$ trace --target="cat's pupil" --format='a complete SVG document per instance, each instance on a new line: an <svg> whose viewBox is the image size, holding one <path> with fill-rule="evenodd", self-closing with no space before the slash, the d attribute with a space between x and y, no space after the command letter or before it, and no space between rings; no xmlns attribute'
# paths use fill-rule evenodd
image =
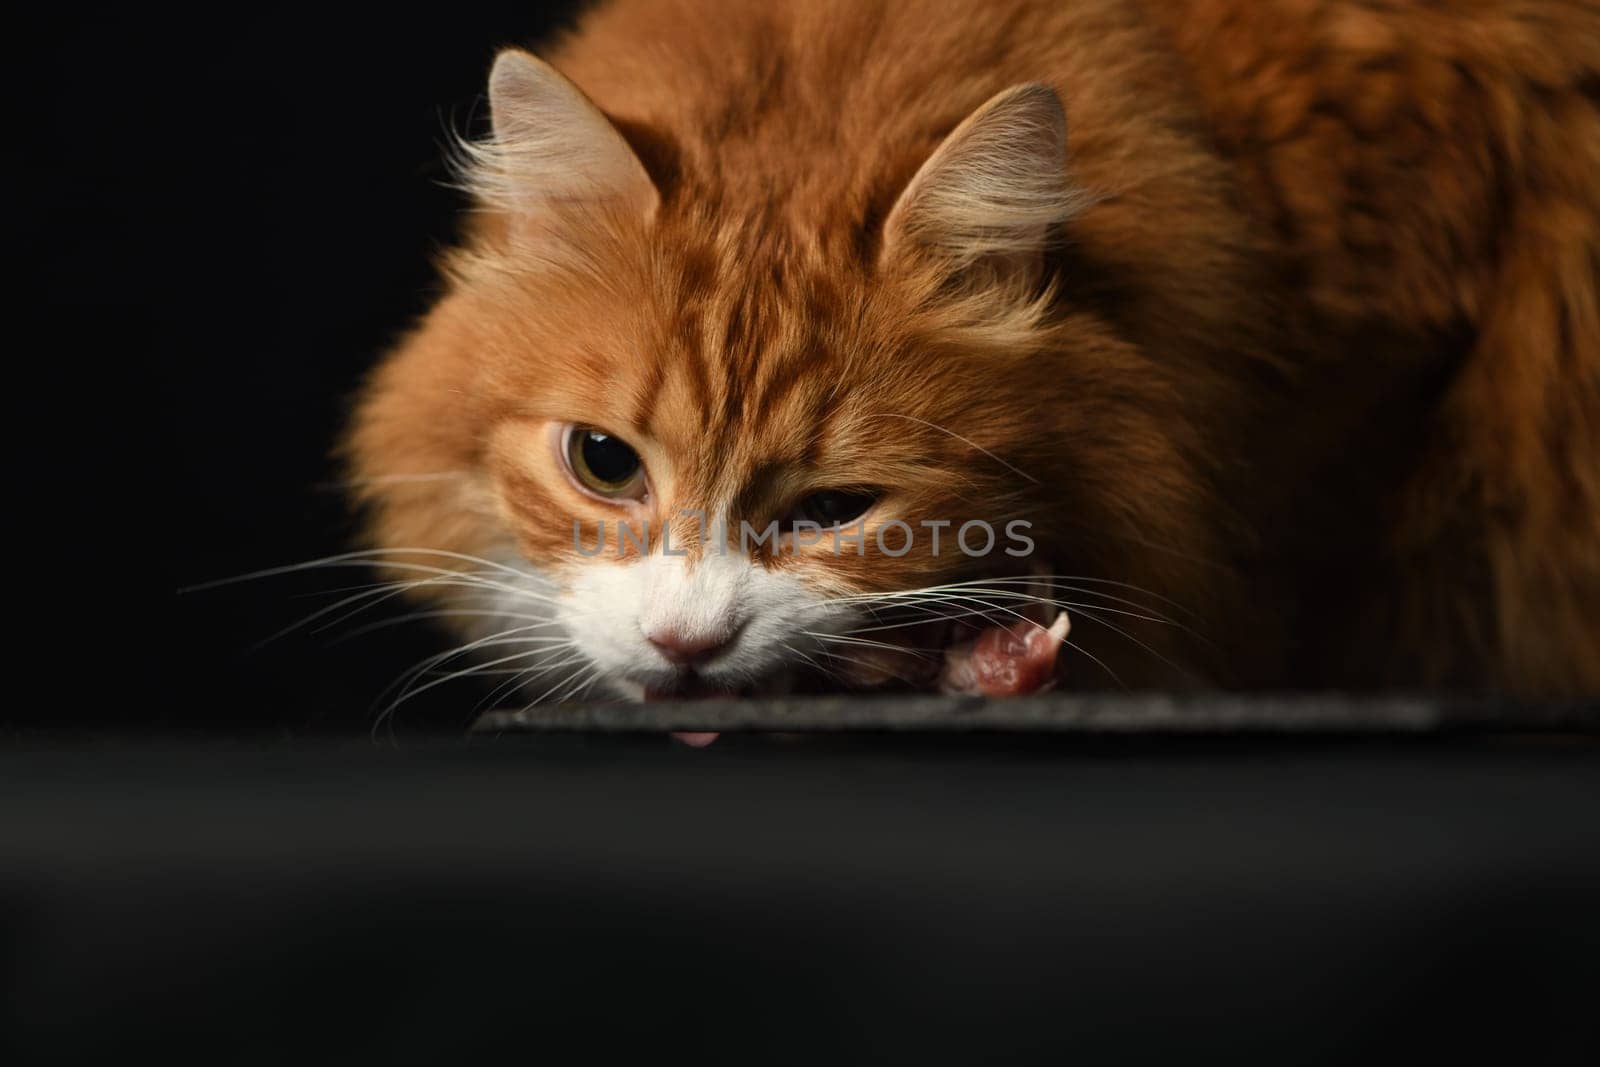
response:
<svg viewBox="0 0 1600 1067"><path fill-rule="evenodd" d="M604 483L621 484L631 479L640 467L639 457L628 445L615 438L595 430L583 431L583 436L580 446L583 463L596 478Z"/></svg>
<svg viewBox="0 0 1600 1067"><path fill-rule="evenodd" d="M834 526L850 522L865 513L876 502L876 495L870 492L834 490L811 494L802 501L799 509L801 517L824 526Z"/></svg>

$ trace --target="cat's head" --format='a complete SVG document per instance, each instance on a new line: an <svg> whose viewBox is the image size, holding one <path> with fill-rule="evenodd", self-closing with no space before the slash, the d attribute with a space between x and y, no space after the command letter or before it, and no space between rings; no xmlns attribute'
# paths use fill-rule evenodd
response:
<svg viewBox="0 0 1600 1067"><path fill-rule="evenodd" d="M490 79L493 138L469 148L465 173L479 208L468 243L448 260L449 292L368 384L350 444L355 484L371 512L375 543L494 659L528 671L531 688L559 698L597 682L611 692L733 690L777 684L799 672L860 683L920 677L925 661L887 648L949 639L949 626L911 627L910 622L1016 611L1026 605L1021 576L1043 572L1157 583L1165 561L1130 567L1132 540L1182 535L1204 502L1168 429L1173 407L1139 347L1102 316L1067 302L1064 228L1093 202L1068 179L1065 115L1055 92L1037 84L1006 89L907 159L890 154L844 185L799 181L800 171L835 165L819 149L794 160L794 189L721 171L722 163L660 131L615 124L556 70L515 50L500 55ZM827 198L803 190L847 188Z"/></svg>

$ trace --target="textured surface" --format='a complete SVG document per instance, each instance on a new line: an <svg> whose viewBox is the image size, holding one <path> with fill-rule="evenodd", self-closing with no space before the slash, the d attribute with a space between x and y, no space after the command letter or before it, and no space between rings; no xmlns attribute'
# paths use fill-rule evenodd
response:
<svg viewBox="0 0 1600 1067"><path fill-rule="evenodd" d="M570 705L493 711L481 717L475 728L480 731L553 731L646 732L678 730L1000 732L1168 734L1253 733L1420 733L1455 730L1516 732L1546 730L1600 731L1600 705L1589 703L1501 703L1402 696L1368 699L1323 695L1181 698L1162 696L1092 697L1054 694L1002 701L973 697L920 696L860 698L835 697L676 703Z"/></svg>

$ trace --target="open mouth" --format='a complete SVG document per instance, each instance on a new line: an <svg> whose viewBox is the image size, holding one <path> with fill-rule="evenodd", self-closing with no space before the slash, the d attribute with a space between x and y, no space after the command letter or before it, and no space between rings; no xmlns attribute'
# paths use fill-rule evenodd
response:
<svg viewBox="0 0 1600 1067"><path fill-rule="evenodd" d="M1053 612L1053 618L1014 612L996 617L987 615L937 620L899 629L892 626L874 634L874 644L850 650L851 668L844 676L859 688L904 690L995 697L1016 696L1045 691L1054 685L1059 654L1071 627L1065 612Z"/></svg>
<svg viewBox="0 0 1600 1067"><path fill-rule="evenodd" d="M1058 661L1070 629L1069 616L1049 597L1007 592L1020 608L984 603L983 608L927 618L927 611L889 609L875 614L868 625L838 635L817 635L823 644L809 660L815 670L800 678L787 680L787 691L814 693L840 692L933 692L962 696L1012 697L1048 691L1056 685ZM729 700L769 695L770 686L752 685L731 687L716 684L689 670L664 685L646 687L645 700ZM673 732L676 741L702 749L719 739L716 731Z"/></svg>
<svg viewBox="0 0 1600 1067"><path fill-rule="evenodd" d="M1048 623L1024 614L1009 618L966 617L896 625L891 622L874 629L871 639L847 638L843 650L823 651L815 661L820 668L794 682L793 692L930 692L997 697L1024 695L1048 690L1054 685L1059 654L1071 627L1066 612L1058 612ZM769 688L756 684L727 687L688 670L666 684L649 686L644 691L645 700L728 700L770 695Z"/></svg>
<svg viewBox="0 0 1600 1067"><path fill-rule="evenodd" d="M1005 698L1047 691L1055 685L1057 660L1071 626L1066 612L1059 612L1048 626L1029 617L1003 621L942 620L906 627L899 644L883 640L863 650L873 658L854 657L854 676L817 679L826 688L837 689L842 680L850 689L902 689ZM671 686L646 688L646 700L724 700L761 695L757 687L728 688L715 686L691 673L680 676ZM711 731L673 732L675 740L695 748L708 747L720 736ZM915 681L904 672L916 671ZM933 641L925 646L915 641Z"/></svg>

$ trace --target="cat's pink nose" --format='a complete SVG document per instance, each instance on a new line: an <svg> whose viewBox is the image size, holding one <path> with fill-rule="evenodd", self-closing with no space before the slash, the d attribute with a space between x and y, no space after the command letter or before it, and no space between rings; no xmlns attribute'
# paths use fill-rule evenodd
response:
<svg viewBox="0 0 1600 1067"><path fill-rule="evenodd" d="M662 629L647 633L646 638L669 662L681 666L697 666L708 662L714 658L728 645L731 635L693 635L671 629Z"/></svg>

